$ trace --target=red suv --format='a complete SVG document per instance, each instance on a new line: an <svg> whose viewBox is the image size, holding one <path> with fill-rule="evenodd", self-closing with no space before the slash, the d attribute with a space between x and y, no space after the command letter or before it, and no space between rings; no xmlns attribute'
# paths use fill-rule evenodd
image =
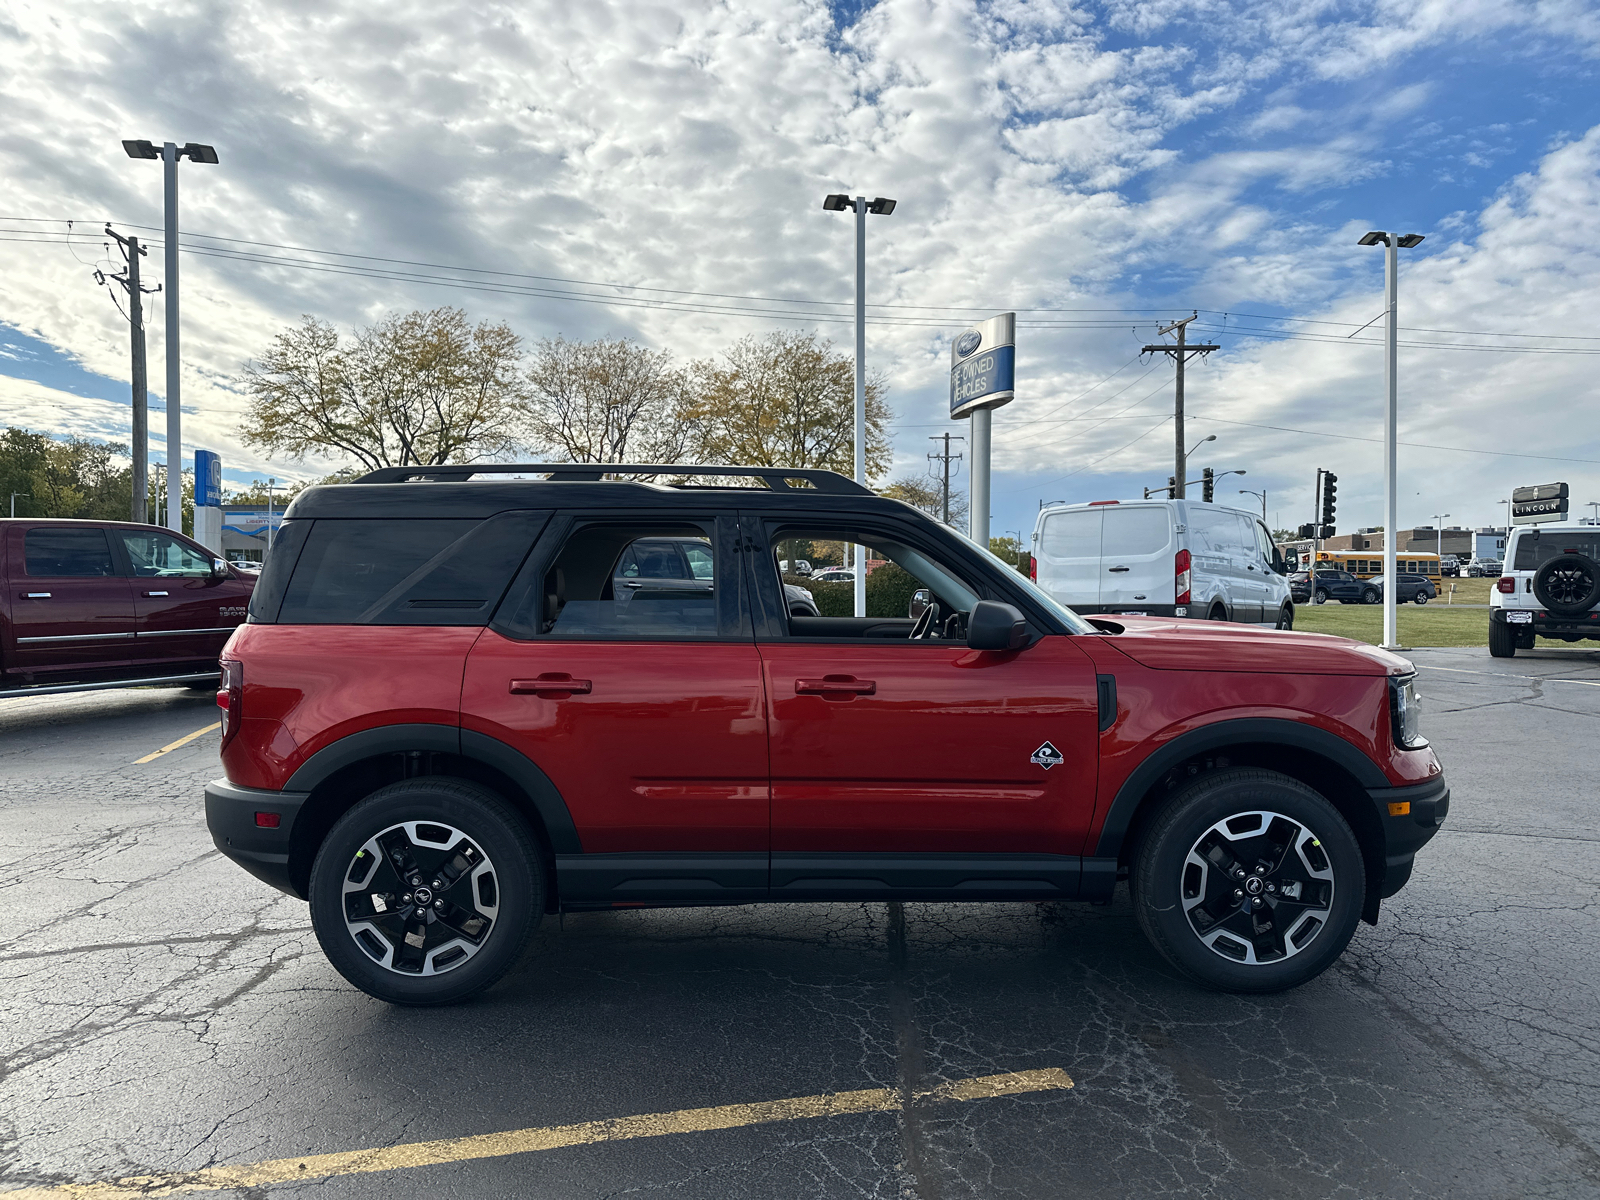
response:
<svg viewBox="0 0 1600 1200"><path fill-rule="evenodd" d="M217 678L219 652L227 638L244 619L255 580L189 539L152 525L78 520L0 519L0 569L8 584L0 611L0 694L33 694L145 683L200 683Z"/></svg>
<svg viewBox="0 0 1600 1200"><path fill-rule="evenodd" d="M247 870L308 902L327 956L353 985L394 1004L450 1003L492 984L515 963L543 913L661 905L880 900L1106 900L1126 877L1143 930L1172 965L1207 986L1260 993L1295 986L1323 971L1409 877L1415 851L1435 833L1449 806L1440 764L1418 732L1412 669L1403 659L1346 639L1159 618L1080 619L974 543L909 507L825 471L572 465L382 469L351 485L316 488L294 501L242 625L224 651L224 778L206 787L207 818L217 845ZM787 604L775 549L814 541L864 545L886 573L868 591L886 611L860 616L803 616ZM697 578L636 587L625 567L639 542L699 545ZM693 486L614 481L628 474L677 476ZM917 618L899 616L914 591L928 593Z"/></svg>

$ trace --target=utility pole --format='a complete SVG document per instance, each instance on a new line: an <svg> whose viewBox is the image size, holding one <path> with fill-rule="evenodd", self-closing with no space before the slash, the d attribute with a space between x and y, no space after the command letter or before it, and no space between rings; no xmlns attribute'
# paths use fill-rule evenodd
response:
<svg viewBox="0 0 1600 1200"><path fill-rule="evenodd" d="M148 253L135 237L122 237L106 223L105 232L120 243L127 264L124 273L112 276L128 293L132 365L131 369L132 405L131 440L132 476L131 519L134 523L147 523L148 480L148 407L146 349L142 309L142 294L161 292L161 285L146 290L140 283L140 258Z"/></svg>
<svg viewBox="0 0 1600 1200"><path fill-rule="evenodd" d="M1157 335L1162 336L1175 331L1177 336L1176 346L1163 343L1142 346L1141 353L1164 353L1173 357L1176 365L1175 404L1175 450L1174 499L1186 498L1186 452L1184 426L1184 385L1185 365L1189 358L1222 349L1218 344L1198 344L1190 345L1186 343L1186 326L1199 317L1197 312L1189 318L1178 321L1159 330Z"/></svg>
<svg viewBox="0 0 1600 1200"><path fill-rule="evenodd" d="M948 525L950 521L950 465L953 460L958 461L964 456L960 453L952 454L950 450L951 439L958 441L964 440L963 436L946 433L942 435L930 436L929 440L943 441L943 452L927 454L928 461L938 461L942 463L942 488L941 521Z"/></svg>

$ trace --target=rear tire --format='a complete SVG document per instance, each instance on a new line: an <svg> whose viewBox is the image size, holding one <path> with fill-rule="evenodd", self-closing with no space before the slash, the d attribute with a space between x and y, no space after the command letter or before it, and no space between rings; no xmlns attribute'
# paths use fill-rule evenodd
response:
<svg viewBox="0 0 1600 1200"><path fill-rule="evenodd" d="M1428 595L1424 592L1419 591L1414 598L1414 603L1418 605L1425 605L1428 601Z"/></svg>
<svg viewBox="0 0 1600 1200"><path fill-rule="evenodd" d="M1381 598L1380 593L1375 589L1370 588L1363 591L1360 601L1364 604L1370 605L1378 603Z"/></svg>
<svg viewBox="0 0 1600 1200"><path fill-rule="evenodd" d="M1329 599L1329 594L1326 590L1318 589L1314 592L1313 603L1317 605L1322 605L1327 603Z"/></svg>
<svg viewBox="0 0 1600 1200"><path fill-rule="evenodd" d="M1130 883L1137 920L1152 945L1173 966L1198 983L1224 992L1267 993L1293 988L1319 975L1345 951L1361 916L1366 888L1365 864L1356 838L1338 811L1320 794L1289 776L1254 768L1233 768L1203 776L1164 802L1142 837L1134 857Z"/></svg>
<svg viewBox="0 0 1600 1200"><path fill-rule="evenodd" d="M1517 648L1516 632L1508 623L1491 620L1489 626L1488 643L1490 655L1497 658L1513 658Z"/></svg>
<svg viewBox="0 0 1600 1200"><path fill-rule="evenodd" d="M1209 612L1207 619L1214 621L1228 621L1227 609L1219 603L1213 606Z"/></svg>
<svg viewBox="0 0 1600 1200"><path fill-rule="evenodd" d="M385 786L361 801L336 822L318 851L310 876L310 912L317 938L330 962L349 983L377 999L405 1007L457 1003L497 982L521 957L542 915L548 887L543 859L525 823L495 793L464 781L445 778L419 778ZM398 868L388 859L398 853L408 866ZM411 901L417 891L426 894L419 906Z"/></svg>

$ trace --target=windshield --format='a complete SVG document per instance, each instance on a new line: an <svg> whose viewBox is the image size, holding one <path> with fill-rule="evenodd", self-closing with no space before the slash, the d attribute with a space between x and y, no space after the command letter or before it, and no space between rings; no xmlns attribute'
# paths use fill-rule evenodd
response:
<svg viewBox="0 0 1600 1200"><path fill-rule="evenodd" d="M1078 634L1093 634L1099 632L1076 613L1058 602L1041 589L1026 576L1017 571L1014 565L1006 562L959 530L946 526L989 562L1007 573L1007 577L1024 589L1029 596L1061 620L1070 632Z"/></svg>

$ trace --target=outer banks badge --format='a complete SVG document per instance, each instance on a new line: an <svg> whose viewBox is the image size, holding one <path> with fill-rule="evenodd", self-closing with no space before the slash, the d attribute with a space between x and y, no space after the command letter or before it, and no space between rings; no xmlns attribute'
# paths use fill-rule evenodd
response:
<svg viewBox="0 0 1600 1200"><path fill-rule="evenodd" d="M1064 755L1047 740L1030 756L1030 762L1040 766L1047 771L1054 766L1064 762Z"/></svg>

